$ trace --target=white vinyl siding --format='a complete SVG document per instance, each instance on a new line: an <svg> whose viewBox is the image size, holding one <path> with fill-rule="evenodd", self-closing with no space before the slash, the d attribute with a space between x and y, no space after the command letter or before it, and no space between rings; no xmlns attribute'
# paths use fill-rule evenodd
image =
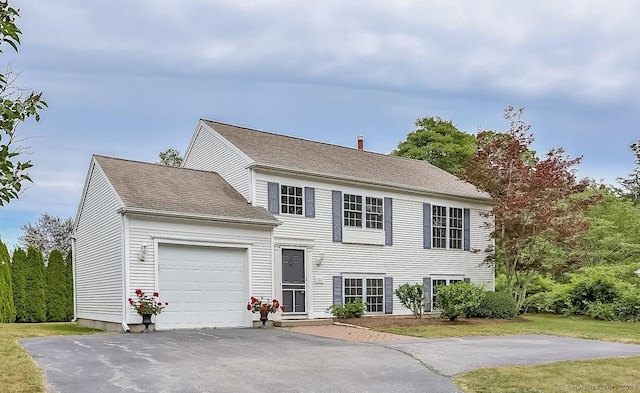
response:
<svg viewBox="0 0 640 393"><path fill-rule="evenodd" d="M453 252L447 249L423 249L423 238L422 207L425 202L442 205L446 205L448 201L423 199L399 193L383 193L379 190L359 189L343 189L343 194L362 195L381 195L393 198L393 246L387 247L372 245L333 242L332 225L332 190L341 189L340 185L308 181L308 185L315 188L316 214L314 220L296 216L277 216L282 224L274 229L274 239L285 239L288 246L295 246L297 241L305 245L309 254L309 264L307 282L307 297L311 300L310 317L315 318L330 316L325 310L333 303L332 276L354 277L379 276L392 276L394 289L405 283L422 283L423 277L435 275L463 274L478 283L488 283L487 288L493 287L493 271L483 264L485 253ZM482 225L484 220L480 215L480 209L488 210L490 206L470 203L471 213L471 242L476 249L484 250L489 243L489 230ZM289 184L287 178L259 174L256 186L256 205L267 207L267 181ZM394 296L393 314L411 313Z"/></svg>
<svg viewBox="0 0 640 393"><path fill-rule="evenodd" d="M249 201L251 200L250 173L247 167L250 163L244 156L223 140L207 126L201 124L196 133L190 149L184 159L183 166L188 168L211 171L217 172L232 186Z"/></svg>
<svg viewBox="0 0 640 393"><path fill-rule="evenodd" d="M77 221L75 251L75 286L77 313L76 318L95 319L118 323L122 320L123 294L123 239L122 216L116 212L121 206L121 202L102 171L95 163L89 175L87 191L81 209L78 213Z"/></svg>
<svg viewBox="0 0 640 393"><path fill-rule="evenodd" d="M273 273L271 258L271 235L270 228L255 228L230 225L223 225L197 221L162 219L155 219L138 216L130 218L129 231L130 246L129 261L129 296L133 296L135 289L140 288L147 291L155 290L159 291L162 299L162 287L157 286L156 267L154 262L158 257L154 254L162 244L182 244L200 246L241 248L249 247L249 265L248 269L249 295L267 298L273 295L272 277ZM145 261L141 262L137 257L137 253L141 245L148 245ZM133 323L138 323L140 318L131 307L127 319Z"/></svg>

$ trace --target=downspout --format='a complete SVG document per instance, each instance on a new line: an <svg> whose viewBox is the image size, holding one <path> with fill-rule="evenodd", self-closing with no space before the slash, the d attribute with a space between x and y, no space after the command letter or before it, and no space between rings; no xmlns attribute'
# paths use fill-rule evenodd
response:
<svg viewBox="0 0 640 393"><path fill-rule="evenodd" d="M122 262L122 276L123 280L122 295L122 317L121 326L124 332L129 332L130 328L126 322L127 316L127 302L126 302L129 284L128 275L128 270L129 266L128 259L129 252L128 229L128 220L124 213L121 215L122 235Z"/></svg>
<svg viewBox="0 0 640 393"><path fill-rule="evenodd" d="M71 238L71 242L72 264L72 270L73 292L73 308L74 314L72 322L77 322L77 296L76 291L77 289L76 280L76 238L74 234Z"/></svg>

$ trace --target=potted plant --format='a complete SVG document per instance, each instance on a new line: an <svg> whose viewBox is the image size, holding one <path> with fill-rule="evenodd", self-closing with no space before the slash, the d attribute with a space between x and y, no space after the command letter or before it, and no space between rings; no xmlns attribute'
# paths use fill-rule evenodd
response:
<svg viewBox="0 0 640 393"><path fill-rule="evenodd" d="M261 327L264 328L266 327L266 322L268 319L268 314L275 313L279 310L284 311L285 307L280 305L279 301L276 299L269 301L263 301L254 297L250 297L250 301L247 305L247 310L253 313L258 312L260 313L260 320L262 323Z"/></svg>
<svg viewBox="0 0 640 393"><path fill-rule="evenodd" d="M145 327L144 332L148 332L148 326L152 323L151 319L152 315L159 315L169 303L167 302L163 303L158 300L159 294L158 292L154 292L151 296L145 293L141 289L136 289L135 292L138 300L128 299L129 304L135 309L138 314L142 316L142 322Z"/></svg>

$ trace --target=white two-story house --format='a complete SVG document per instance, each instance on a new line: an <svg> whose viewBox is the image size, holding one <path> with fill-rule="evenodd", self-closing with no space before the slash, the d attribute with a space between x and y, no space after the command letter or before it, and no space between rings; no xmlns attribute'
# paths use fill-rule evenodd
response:
<svg viewBox="0 0 640 393"><path fill-rule="evenodd" d="M361 138L354 149L215 122L200 120L184 156L183 169L94 156L76 221L76 317L86 325L105 327L118 323L124 328L139 323L139 316L122 304L137 288L158 292L170 305L155 321L158 329L236 326L251 326L257 317L245 310L249 296L279 299L286 309L275 319L314 319L330 317L328 307L361 298L366 304L367 315L410 314L395 297L394 290L404 283L422 283L433 301L431 307L436 310L435 288L464 280L494 289L494 271L484 264L484 250L491 244L487 214L493 204L487 193L426 162L364 151ZM100 269L95 262L99 252L87 244L95 241L90 216L112 217L113 256L109 261L119 276L107 285L112 290L109 302L117 302L107 320L96 313L89 294L99 280L94 274L91 281L82 277ZM103 207L99 199L88 201L99 180L114 198L111 208ZM144 195L170 193L170 203L145 207ZM133 186L147 173L144 186ZM211 188L229 188L225 195Z"/></svg>

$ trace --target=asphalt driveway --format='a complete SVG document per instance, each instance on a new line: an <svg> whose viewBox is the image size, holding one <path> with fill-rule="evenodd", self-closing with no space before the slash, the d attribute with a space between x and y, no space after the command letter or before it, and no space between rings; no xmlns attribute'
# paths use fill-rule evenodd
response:
<svg viewBox="0 0 640 393"><path fill-rule="evenodd" d="M100 392L335 392L460 392L448 376L474 368L502 365L514 365L594 358L640 355L640 345L634 345L536 335L499 337L482 337L447 339L410 339L377 343L356 343L277 329L215 329L203 330L57 337L24 339L20 341L44 371L49 393Z"/></svg>

